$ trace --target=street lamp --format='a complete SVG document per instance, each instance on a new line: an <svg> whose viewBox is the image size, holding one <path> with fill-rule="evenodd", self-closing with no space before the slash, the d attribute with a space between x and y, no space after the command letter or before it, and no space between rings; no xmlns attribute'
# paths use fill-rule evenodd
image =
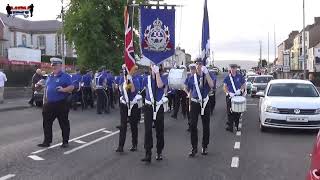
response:
<svg viewBox="0 0 320 180"><path fill-rule="evenodd" d="M306 73L306 65L307 67L306 55L305 40L306 39L305 30L305 0L303 0L303 32L302 30L303 34L303 46L302 51L303 49L303 54L301 55L303 55L304 71L304 76L303 76L305 80L307 78Z"/></svg>

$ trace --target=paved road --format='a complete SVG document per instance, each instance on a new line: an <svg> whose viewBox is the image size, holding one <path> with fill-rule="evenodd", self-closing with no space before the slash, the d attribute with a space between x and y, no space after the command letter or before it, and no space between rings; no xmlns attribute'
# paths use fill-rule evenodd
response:
<svg viewBox="0 0 320 180"><path fill-rule="evenodd" d="M211 139L209 147L209 155L205 157L201 155L191 159L187 157L190 147L190 138L186 128L186 121L180 116L178 120L171 119L168 113L165 118L165 140L164 159L161 163L154 160L149 166L139 160L144 156L143 145L144 128L142 122L139 127L139 151L132 153L127 150L130 146L131 137L128 136L124 154L118 154L114 152L118 141L118 132L115 126L119 124L119 111L115 110L111 115L96 115L94 110L82 112L71 112L70 118L72 126L70 148L62 149L58 147L42 150L35 145L42 141L42 129L41 110L34 108L24 110L1 112L0 121L0 180L7 178L23 180L35 179L44 180L50 179L67 180L71 179L124 180L128 179L132 180L145 179L153 180L174 179L197 180L289 180L303 180L308 167L310 153L316 134L310 131L274 130L262 134L258 129L257 108L257 99L248 98L248 112L243 115L241 133L230 133L223 130L226 119L225 108L225 99L221 87L217 93L217 104L214 115L211 121ZM60 131L57 121L54 125L54 145L60 143L61 139ZM199 121L199 130L201 131L201 125Z"/></svg>

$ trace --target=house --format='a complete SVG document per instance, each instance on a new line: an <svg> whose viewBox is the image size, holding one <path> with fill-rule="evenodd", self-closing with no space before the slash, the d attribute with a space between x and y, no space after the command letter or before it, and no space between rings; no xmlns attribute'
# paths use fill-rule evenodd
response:
<svg viewBox="0 0 320 180"><path fill-rule="evenodd" d="M290 51L294 44L294 40L297 34L298 36L299 32L300 31L292 31L289 35L288 39L287 39L284 41L279 45L278 46L278 58L276 62L276 65L283 65L284 63L284 55L283 57L284 52L286 52Z"/></svg>
<svg viewBox="0 0 320 180"><path fill-rule="evenodd" d="M61 33L62 23L56 20L38 21L31 21L23 19L16 17L7 17L7 14L0 13L0 57L7 57L8 53L8 48L15 47L25 47L37 49L40 49L42 55L55 56L61 56L62 52L62 37ZM64 55L68 57L76 57L74 48L65 41Z"/></svg>
<svg viewBox="0 0 320 180"><path fill-rule="evenodd" d="M186 53L184 49L181 49L181 47L177 47L175 51L175 54L171 57L167 59L164 63L164 67L166 68L170 68L174 66L175 65L179 66L182 65L186 66L190 64L191 62L191 55Z"/></svg>

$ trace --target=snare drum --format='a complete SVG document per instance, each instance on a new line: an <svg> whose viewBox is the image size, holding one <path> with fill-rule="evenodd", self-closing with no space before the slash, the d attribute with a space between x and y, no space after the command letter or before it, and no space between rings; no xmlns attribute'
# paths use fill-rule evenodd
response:
<svg viewBox="0 0 320 180"><path fill-rule="evenodd" d="M143 105L143 101L142 103L143 99L142 101L142 96L138 94L136 96L138 107L139 108L141 108Z"/></svg>
<svg viewBox="0 0 320 180"><path fill-rule="evenodd" d="M246 98L242 96L234 96L231 100L231 108L233 112L242 113L246 111Z"/></svg>
<svg viewBox="0 0 320 180"><path fill-rule="evenodd" d="M168 112L169 108L168 103L168 98L167 97L163 97L162 99L163 103L164 112Z"/></svg>
<svg viewBox="0 0 320 180"><path fill-rule="evenodd" d="M168 76L168 84L170 88L175 89L184 89L184 83L187 78L187 73L186 69L171 69Z"/></svg>

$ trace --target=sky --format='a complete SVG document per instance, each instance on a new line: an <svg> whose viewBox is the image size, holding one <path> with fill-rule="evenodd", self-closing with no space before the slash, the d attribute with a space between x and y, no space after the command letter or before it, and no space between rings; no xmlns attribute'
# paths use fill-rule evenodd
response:
<svg viewBox="0 0 320 180"><path fill-rule="evenodd" d="M303 26L302 9L302 0L208 0L208 6L210 26L211 48L215 60L248 60L257 61L259 58L259 41L262 40L262 58L268 59L268 31L270 35L270 50L269 57L271 63L274 59L275 55L274 50L274 28L276 33L276 43L277 45L286 39L292 30L301 30ZM180 46L195 59L199 54L203 13L204 0L165 0L166 3L171 4L184 5L176 10L176 46ZM61 9L61 0L0 0L0 12L6 13L5 8L7 4L14 5L28 5L33 3L35 7L34 12L34 17L27 19L34 20L55 20ZM320 16L320 0L306 0L306 25L314 23L314 16Z"/></svg>

